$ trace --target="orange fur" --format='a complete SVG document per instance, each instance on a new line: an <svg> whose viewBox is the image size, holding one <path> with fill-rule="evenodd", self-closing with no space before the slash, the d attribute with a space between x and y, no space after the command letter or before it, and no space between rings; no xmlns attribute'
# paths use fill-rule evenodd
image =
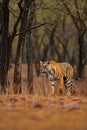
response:
<svg viewBox="0 0 87 130"><path fill-rule="evenodd" d="M60 68L57 63L52 60L48 63L49 62L41 62L43 63L50 66L50 67L54 69L57 74L60 78L59 78L57 87L59 88L59 93L63 93L63 88L64 86L62 73ZM49 81L50 87L50 94L53 95L54 93L53 87L52 86L50 82L52 81ZM45 65L44 67L42 63L42 66L40 63L40 71L43 71L45 69Z"/></svg>
<svg viewBox="0 0 87 130"><path fill-rule="evenodd" d="M59 92L62 93L63 93L63 89L64 85L63 82L63 78L61 70L59 66L58 67L58 63L57 63L52 60L50 62L50 67L52 67L56 72L59 76L60 77L58 87L59 85Z"/></svg>

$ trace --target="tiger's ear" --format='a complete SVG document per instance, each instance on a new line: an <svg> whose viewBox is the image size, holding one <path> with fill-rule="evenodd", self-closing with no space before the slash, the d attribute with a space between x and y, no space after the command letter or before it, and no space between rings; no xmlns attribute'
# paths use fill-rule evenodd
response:
<svg viewBox="0 0 87 130"><path fill-rule="evenodd" d="M40 65L44 64L42 63L44 62L40 61Z"/></svg>
<svg viewBox="0 0 87 130"><path fill-rule="evenodd" d="M50 64L50 61L47 61L47 64Z"/></svg>

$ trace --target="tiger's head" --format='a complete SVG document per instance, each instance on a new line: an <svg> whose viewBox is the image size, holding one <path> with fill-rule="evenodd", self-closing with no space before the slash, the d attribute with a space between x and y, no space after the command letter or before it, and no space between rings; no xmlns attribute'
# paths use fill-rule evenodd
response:
<svg viewBox="0 0 87 130"><path fill-rule="evenodd" d="M44 62L40 61L40 73L44 73L47 74L49 80L54 80L58 78L57 74L56 73L56 68L54 62L55 61L50 60L52 61L46 61Z"/></svg>
<svg viewBox="0 0 87 130"><path fill-rule="evenodd" d="M53 69L56 70L56 67L57 63L52 60L50 61L46 61L44 62L40 61L40 72L44 73L48 72Z"/></svg>
<svg viewBox="0 0 87 130"><path fill-rule="evenodd" d="M40 61L40 72L43 73L48 73L50 62L51 61L48 61L44 62Z"/></svg>

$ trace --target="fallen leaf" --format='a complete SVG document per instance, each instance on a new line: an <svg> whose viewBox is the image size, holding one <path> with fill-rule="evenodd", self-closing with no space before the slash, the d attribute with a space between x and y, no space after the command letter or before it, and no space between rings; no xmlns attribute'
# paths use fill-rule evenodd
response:
<svg viewBox="0 0 87 130"><path fill-rule="evenodd" d="M40 102L35 102L37 101L31 103L31 108L42 108L42 106Z"/></svg>

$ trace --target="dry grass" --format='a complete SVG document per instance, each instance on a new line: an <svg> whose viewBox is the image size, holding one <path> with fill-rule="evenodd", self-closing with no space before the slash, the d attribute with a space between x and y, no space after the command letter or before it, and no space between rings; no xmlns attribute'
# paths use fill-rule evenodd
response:
<svg viewBox="0 0 87 130"><path fill-rule="evenodd" d="M41 76L37 77L35 72L35 68L33 71L33 78L34 76L33 81L34 94L40 96L40 95L44 96L48 96L49 90L49 85L48 80L45 76ZM73 88L75 91L75 96L87 96L87 65L85 68L85 74L84 79L78 80L74 80L73 87ZM26 94L27 92L27 66L25 65L23 65L22 70L22 94ZM13 79L13 75L14 71L13 73L14 69L13 71L14 66L10 69L8 78L10 82L10 87L9 85L10 90L9 88L11 95L12 93Z"/></svg>
<svg viewBox="0 0 87 130"><path fill-rule="evenodd" d="M64 97L51 97L37 96L22 94L24 95L17 95L1 96L0 99L0 130L22 130L50 130L69 130L86 130L87 128L87 121L86 123L87 115L86 117L87 111L87 99L82 97L77 98L73 97L72 98Z"/></svg>
<svg viewBox="0 0 87 130"><path fill-rule="evenodd" d="M49 96L48 94L49 90L48 86L48 82L46 78L42 76L43 77L36 77L34 74L34 80L33 84L34 90L34 94L32 95L26 94L27 88L26 80L27 74L26 66L23 66L22 73L22 89L23 91L21 95L17 95L9 94L11 95L0 96L0 130L46 130L86 130L87 128L87 103L87 79L86 74L84 79L79 81L74 81L74 88L76 91L76 95L74 96L69 97L64 95L65 96ZM12 68L9 72L10 88L10 90L12 90L13 82L13 70Z"/></svg>

